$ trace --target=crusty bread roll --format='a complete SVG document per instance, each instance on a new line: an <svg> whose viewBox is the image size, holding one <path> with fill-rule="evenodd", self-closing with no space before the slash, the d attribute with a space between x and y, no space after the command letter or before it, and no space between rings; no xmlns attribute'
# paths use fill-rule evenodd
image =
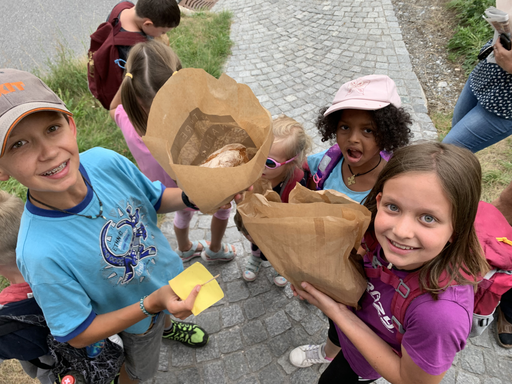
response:
<svg viewBox="0 0 512 384"><path fill-rule="evenodd" d="M236 143L234 144L229 144L214 152L200 165L201 167L216 168L220 168L235 167L246 163L250 160L247 155L247 150L245 146L241 144Z"/></svg>

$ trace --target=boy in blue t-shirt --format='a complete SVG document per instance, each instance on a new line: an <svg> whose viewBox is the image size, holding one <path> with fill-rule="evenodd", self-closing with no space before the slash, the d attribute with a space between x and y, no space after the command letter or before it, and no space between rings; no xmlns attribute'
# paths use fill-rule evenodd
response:
<svg viewBox="0 0 512 384"><path fill-rule="evenodd" d="M0 69L0 182L13 177L28 188L27 201L20 228L17 249L17 264L26 281L30 284L54 338L80 349L118 333L123 340L126 360L121 372L120 383L134 383L151 378L156 372L165 316L159 313L166 310L181 320L189 316L200 287L196 287L185 301L181 301L167 283L184 269L181 261L157 226L157 213L165 213L193 206L180 189L164 187L161 183L149 181L130 161L114 152L97 147L79 155L76 139L77 129L71 114L60 99L38 78L26 72L10 69ZM207 335L197 326L185 324L181 340L179 323L173 322L170 333L177 335L175 339L197 346L206 345ZM201 340L190 342L191 335L199 335Z"/></svg>

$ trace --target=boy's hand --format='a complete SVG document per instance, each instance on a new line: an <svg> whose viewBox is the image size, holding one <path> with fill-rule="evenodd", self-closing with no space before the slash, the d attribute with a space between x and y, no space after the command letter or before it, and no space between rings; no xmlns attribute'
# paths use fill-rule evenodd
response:
<svg viewBox="0 0 512 384"><path fill-rule="evenodd" d="M182 301L176 294L169 285L167 285L162 287L149 296L146 300L150 299L150 303L146 304L146 309L151 313L157 313L164 309L166 309L175 317L183 320L190 316L194 303L201 288L200 284L194 288L189 295L186 300Z"/></svg>

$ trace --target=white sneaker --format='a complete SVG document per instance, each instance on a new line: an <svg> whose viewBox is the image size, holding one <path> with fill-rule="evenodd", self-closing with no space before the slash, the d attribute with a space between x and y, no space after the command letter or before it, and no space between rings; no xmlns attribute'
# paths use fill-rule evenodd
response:
<svg viewBox="0 0 512 384"><path fill-rule="evenodd" d="M296 348L290 352L289 359L292 365L302 368L308 367L314 364L330 363L331 361L326 359L324 350L325 344L325 343L319 345L304 345Z"/></svg>

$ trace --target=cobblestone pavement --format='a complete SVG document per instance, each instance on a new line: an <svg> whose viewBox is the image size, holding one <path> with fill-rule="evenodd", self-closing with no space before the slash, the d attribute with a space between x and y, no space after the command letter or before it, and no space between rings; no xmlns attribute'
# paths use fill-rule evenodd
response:
<svg viewBox="0 0 512 384"><path fill-rule="evenodd" d="M249 85L262 103L274 117L283 112L303 123L314 140L314 153L327 147L315 132L314 121L319 108L328 104L342 83L360 76L377 73L389 75L397 84L403 102L413 115L415 140L436 138L436 132L428 116L422 90L414 72L390 1L352 0L329 1L311 0L220 0L212 10L230 10L235 15L230 35L235 44L225 72L238 81ZM325 316L313 306L293 298L290 288L278 288L272 283L271 268L267 262L255 283L246 283L241 276L245 262L250 253L250 244L237 231L231 218L224 240L235 245L238 255L234 261L227 263L208 263L207 267L214 274L221 273L219 281L226 295L221 301L198 316L189 320L201 325L212 335L206 347L196 350L184 347L178 343L165 341L161 351L159 372L151 383L315 383L325 365L299 369L288 363L288 354L295 347L303 344L324 342L328 326ZM481 336L470 341L443 380L443 384L503 384L512 382L512 351L496 346L492 328ZM191 239L210 239L210 217L198 213L191 222ZM161 226L174 248L176 244L172 227L172 215L168 215ZM187 266L201 259L193 259Z"/></svg>

